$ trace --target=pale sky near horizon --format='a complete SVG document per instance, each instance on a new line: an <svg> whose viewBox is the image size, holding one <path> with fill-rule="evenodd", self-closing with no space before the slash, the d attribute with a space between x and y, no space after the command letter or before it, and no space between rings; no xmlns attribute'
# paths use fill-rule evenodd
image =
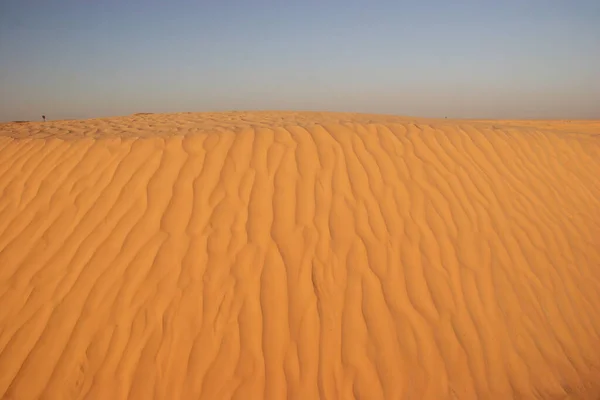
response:
<svg viewBox="0 0 600 400"><path fill-rule="evenodd" d="M366 112L418 116L472 118L600 118L600 0L390 1L315 0L293 1L166 1L0 0L0 121L39 120L43 113L50 119L87 118L146 112L245 110L306 110Z"/></svg>

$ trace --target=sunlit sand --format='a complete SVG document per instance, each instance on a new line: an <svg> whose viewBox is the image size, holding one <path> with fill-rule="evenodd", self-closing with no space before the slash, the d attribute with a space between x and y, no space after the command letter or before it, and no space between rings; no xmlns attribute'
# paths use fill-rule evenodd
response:
<svg viewBox="0 0 600 400"><path fill-rule="evenodd" d="M482 121L434 120L363 114L254 112L158 114L74 121L0 124L0 397L7 399L423 399L596 398L600 395L600 121Z"/></svg>

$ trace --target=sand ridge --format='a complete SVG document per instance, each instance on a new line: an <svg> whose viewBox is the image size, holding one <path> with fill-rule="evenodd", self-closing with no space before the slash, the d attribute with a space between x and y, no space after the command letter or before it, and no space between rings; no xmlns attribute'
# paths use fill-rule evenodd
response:
<svg viewBox="0 0 600 400"><path fill-rule="evenodd" d="M494 398L599 398L600 390L600 121L459 121L356 114L292 112L154 114L89 120L0 124L0 396L7 399L204 398L209 399Z"/></svg>

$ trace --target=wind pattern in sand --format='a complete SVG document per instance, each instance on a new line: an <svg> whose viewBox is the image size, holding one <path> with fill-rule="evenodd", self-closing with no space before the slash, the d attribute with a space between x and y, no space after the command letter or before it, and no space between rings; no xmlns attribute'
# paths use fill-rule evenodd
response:
<svg viewBox="0 0 600 400"><path fill-rule="evenodd" d="M600 394L600 122L469 121L429 120L358 114L233 112L142 115L105 119L0 125L0 397L7 399L420 399L597 398Z"/></svg>

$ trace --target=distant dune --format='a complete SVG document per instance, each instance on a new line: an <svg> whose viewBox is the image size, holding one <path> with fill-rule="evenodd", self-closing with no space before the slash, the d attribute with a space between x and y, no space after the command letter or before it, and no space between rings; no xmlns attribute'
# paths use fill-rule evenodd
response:
<svg viewBox="0 0 600 400"><path fill-rule="evenodd" d="M356 114L270 112L154 114L87 120L0 124L0 397L7 399L509 399L600 399L600 121L483 121L435 120Z"/></svg>

